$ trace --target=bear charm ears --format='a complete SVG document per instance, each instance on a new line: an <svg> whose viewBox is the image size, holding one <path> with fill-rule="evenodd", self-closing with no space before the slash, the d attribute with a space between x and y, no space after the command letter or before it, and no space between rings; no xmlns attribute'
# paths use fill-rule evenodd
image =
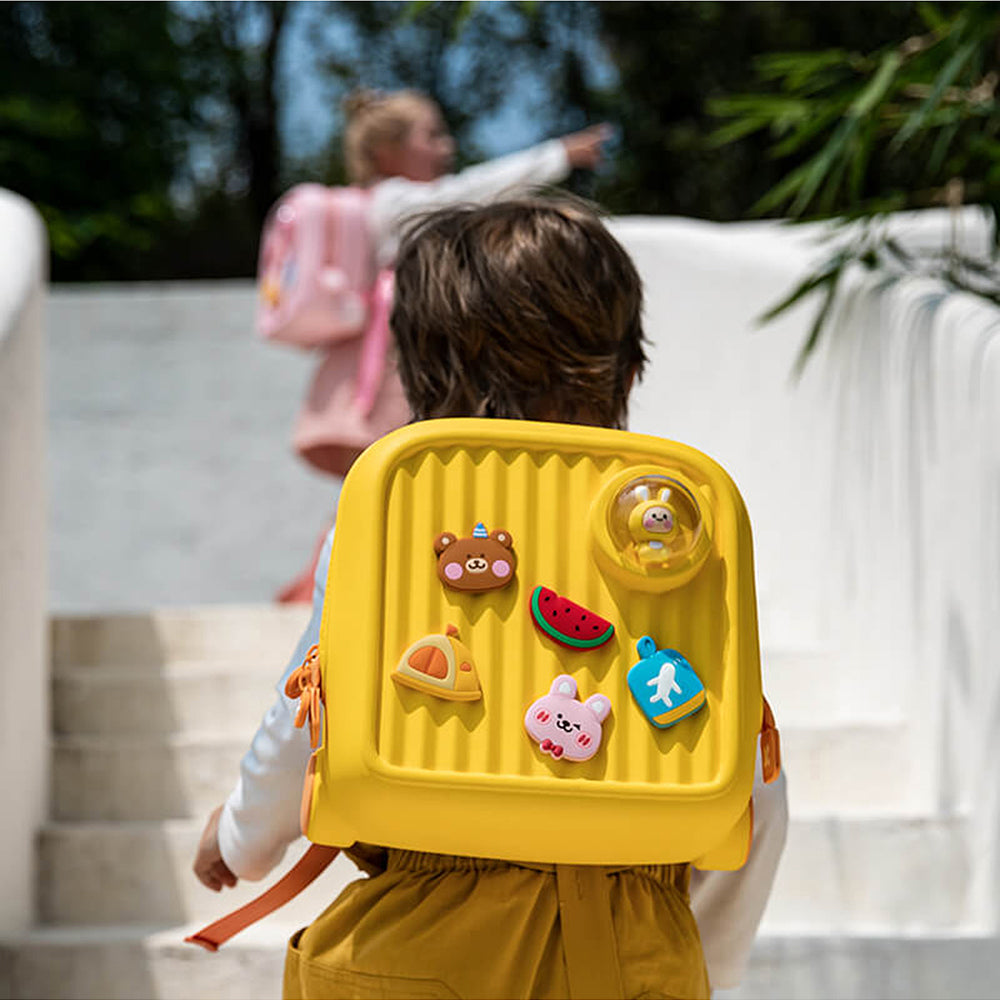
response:
<svg viewBox="0 0 1000 1000"><path fill-rule="evenodd" d="M460 538L449 532L440 533L434 541L434 550L438 557L437 570L438 577L445 586L455 590L467 592L482 592L505 587L513 580L517 562L510 533L504 530L498 530L488 533L483 523L478 522L470 537Z"/></svg>

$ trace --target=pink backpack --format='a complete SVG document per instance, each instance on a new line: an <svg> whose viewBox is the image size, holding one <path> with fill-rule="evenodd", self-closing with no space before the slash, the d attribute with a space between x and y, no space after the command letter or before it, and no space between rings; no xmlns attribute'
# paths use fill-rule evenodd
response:
<svg viewBox="0 0 1000 1000"><path fill-rule="evenodd" d="M388 311L391 301L391 272L378 273L367 221L369 191L355 187L327 187L317 184L301 184L288 191L271 209L263 228L258 266L258 329L263 337L303 348L329 347L338 342L366 335L358 375L358 396L363 412L370 410L379 387L388 341Z"/></svg>
<svg viewBox="0 0 1000 1000"><path fill-rule="evenodd" d="M408 412L394 373L383 384L390 339L388 323L392 297L392 270L377 271L374 249L368 226L369 191L361 188L302 184L291 189L271 208L262 233L258 267L258 329L263 338L307 349L324 349L326 354L299 419L295 435L295 449L316 467L341 475L355 454L380 435L406 422Z"/></svg>

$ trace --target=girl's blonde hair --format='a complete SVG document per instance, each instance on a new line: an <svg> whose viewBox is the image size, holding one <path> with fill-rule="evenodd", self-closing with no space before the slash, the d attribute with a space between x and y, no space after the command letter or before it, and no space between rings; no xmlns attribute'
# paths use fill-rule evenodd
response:
<svg viewBox="0 0 1000 1000"><path fill-rule="evenodd" d="M380 148L402 142L419 113L429 108L436 109L434 102L418 91L402 90L389 93L362 89L355 91L344 100L343 107L346 123L344 137L344 151L347 174L352 183L368 185L378 177L377 154Z"/></svg>

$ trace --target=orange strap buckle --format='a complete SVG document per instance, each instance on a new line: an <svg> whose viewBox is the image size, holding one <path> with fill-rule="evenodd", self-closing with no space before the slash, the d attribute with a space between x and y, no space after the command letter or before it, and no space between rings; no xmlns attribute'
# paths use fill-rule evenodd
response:
<svg viewBox="0 0 1000 1000"><path fill-rule="evenodd" d="M314 749L319 745L320 735L321 707L323 703L322 681L318 646L314 645L308 650L304 662L290 675L285 687L285 694L290 698L299 700L299 706L295 721L295 726L301 728L308 718L310 734L310 744Z"/></svg>

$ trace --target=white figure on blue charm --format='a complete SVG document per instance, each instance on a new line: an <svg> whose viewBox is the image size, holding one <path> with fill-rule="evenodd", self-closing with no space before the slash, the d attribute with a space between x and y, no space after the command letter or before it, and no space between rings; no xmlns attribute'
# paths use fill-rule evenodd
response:
<svg viewBox="0 0 1000 1000"><path fill-rule="evenodd" d="M636 645L640 659L629 671L627 679L630 690L637 703L649 721L658 728L667 728L697 711L704 705L706 697L704 686L685 657L674 649L658 649L652 637L644 635Z"/></svg>
<svg viewBox="0 0 1000 1000"><path fill-rule="evenodd" d="M662 702L668 709L673 707L671 695L675 692L681 694L683 689L676 681L676 669L673 662L668 661L663 664L657 676L648 680L647 685L655 688L655 693L650 697L650 702Z"/></svg>

